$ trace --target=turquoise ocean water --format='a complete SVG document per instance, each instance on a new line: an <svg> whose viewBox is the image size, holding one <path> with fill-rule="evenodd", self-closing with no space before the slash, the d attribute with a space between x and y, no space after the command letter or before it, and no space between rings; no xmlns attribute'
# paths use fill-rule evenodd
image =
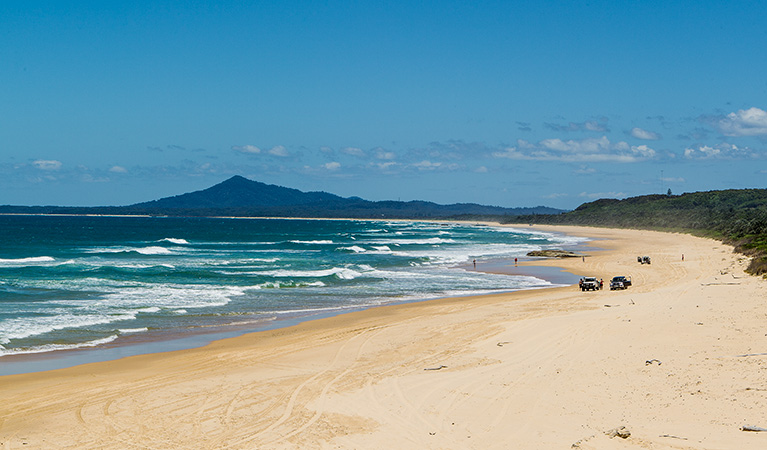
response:
<svg viewBox="0 0 767 450"><path fill-rule="evenodd" d="M0 216L0 365L4 356L117 346L123 343L168 339L180 335L235 328L253 330L318 314L329 314L389 303L443 297L553 286L541 278L484 273L470 269L472 259L484 262L522 257L530 250L577 245L579 238L495 226L387 221L122 217Z"/></svg>

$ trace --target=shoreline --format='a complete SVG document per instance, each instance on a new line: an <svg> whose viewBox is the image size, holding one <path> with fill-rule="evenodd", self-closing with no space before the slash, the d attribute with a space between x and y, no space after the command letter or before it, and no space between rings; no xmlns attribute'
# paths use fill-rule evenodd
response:
<svg viewBox="0 0 767 450"><path fill-rule="evenodd" d="M765 349L763 280L743 274L746 259L732 253L731 248L715 241L684 235L632 230L539 226L534 229L589 236L601 250L583 261L543 260L534 263L598 276L631 275L635 285L625 291L580 292L570 286L384 306L218 341L199 348L139 356L45 372L2 377L0 447L59 448L124 448L127 443L144 447L181 448L566 448L572 445L583 448L765 448L767 434L741 432L743 425L767 427L766 358L760 355ZM608 437L605 432L624 425L632 434L625 439ZM636 254L652 254L653 266L637 266Z"/></svg>
<svg viewBox="0 0 767 450"><path fill-rule="evenodd" d="M154 329L133 333L113 333L108 342L91 345L90 341L81 345L73 344L71 348L13 353L0 356L0 376L60 369L86 363L101 362L148 353L161 353L202 346L216 340L277 328L289 327L302 322L385 305L393 305L455 296L460 297L483 294L482 292L466 293L455 291L424 296L414 295L409 297L391 300L384 303L372 302L362 305L329 307L320 311L298 311L285 314L276 313L273 317L249 317L239 322L214 326L204 326L170 332ZM547 267L526 268L523 272L499 259L484 261L479 269L457 264L450 269L459 270L474 270L479 272L518 276L531 276L556 285L576 283L577 279ZM308 219L295 217L279 218L246 218L247 219L351 221L359 220L367 222L380 221L413 223L452 224L483 227L508 227L497 223L470 221L463 221L376 219ZM69 214L4 214L13 215L57 217L61 216L94 217L89 215ZM210 219L243 219L239 217L206 217ZM565 244L569 248L581 248L582 244ZM514 287L507 290L498 290L494 293L513 292ZM523 227L515 227L524 233ZM132 216L138 218L147 218L144 216Z"/></svg>
<svg viewBox="0 0 767 450"><path fill-rule="evenodd" d="M85 345L78 347L45 351L0 355L0 376L56 370L84 364L109 361L144 354L164 353L204 346L218 340L280 328L291 327L300 323L372 308L453 297L469 297L488 293L463 293L455 292L431 297L415 298L363 305L330 307L321 311L307 311L275 316L270 318L258 317L246 322L181 330L170 333L158 330L141 333L116 335L112 341L93 346ZM451 269L524 277L534 277L555 286L576 284L578 277L559 269L537 264L547 258L521 257L521 264L515 265L503 258L482 260L477 268L469 264L456 265ZM513 228L523 233L527 225L510 226L489 222L424 221L402 220L402 222L453 223L481 226ZM585 243L571 244L562 247L574 250L583 250ZM489 294L499 294L513 292L520 289L494 291ZM306 220L303 218L262 218L280 220ZM313 220L369 220L361 219L308 219ZM236 217L228 217L224 219L239 219ZM40 214L24 214L34 216Z"/></svg>
<svg viewBox="0 0 767 450"><path fill-rule="evenodd" d="M329 308L327 311L298 313L282 318L258 320L259 325L223 325L214 327L211 331L195 330L186 333L178 332L170 336L161 336L160 332L149 335L139 334L122 338L112 342L98 346L48 351L46 352L13 354L0 357L0 376L17 375L63 369L85 364L113 361L128 357L149 354L165 353L202 347L220 340L239 337L248 334L292 327L302 323L370 309L451 298L463 298L487 295L499 295L531 289L518 289L487 294L474 294L443 296L432 298L395 301L380 305ZM578 276L566 272L560 268L533 264L543 259L520 261L524 263L516 266L509 260L502 259L481 263L478 269L463 264L456 269L469 270L513 276L534 277L553 284L554 286L534 289L550 289L577 283Z"/></svg>

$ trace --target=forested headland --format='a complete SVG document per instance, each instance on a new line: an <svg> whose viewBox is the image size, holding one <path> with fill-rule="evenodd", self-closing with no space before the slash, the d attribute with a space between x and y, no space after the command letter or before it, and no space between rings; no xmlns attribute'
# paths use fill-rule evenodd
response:
<svg viewBox="0 0 767 450"><path fill-rule="evenodd" d="M734 246L736 251L752 257L748 272L757 275L767 274L767 189L741 189L689 193L678 195L649 195L622 199L602 199L583 204L572 211L560 214L530 215L502 219L506 223L557 224L642 229L687 233L717 239Z"/></svg>

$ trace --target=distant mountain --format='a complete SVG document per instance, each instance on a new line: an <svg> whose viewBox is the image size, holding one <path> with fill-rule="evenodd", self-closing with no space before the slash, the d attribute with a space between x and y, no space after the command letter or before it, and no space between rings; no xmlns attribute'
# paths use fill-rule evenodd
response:
<svg viewBox="0 0 767 450"><path fill-rule="evenodd" d="M467 203L444 205L423 201L369 201L356 197L346 198L324 192L303 192L299 190L249 180L241 176L236 176L207 189L127 206L75 207L45 206L0 206L0 214L67 214L185 216L276 217L339 218L370 218L435 219L441 218L502 220L514 216L524 215L561 214L563 210L541 206L529 208L507 208Z"/></svg>
<svg viewBox="0 0 767 450"><path fill-rule="evenodd" d="M304 205L333 205L342 204L348 200L335 195L323 192L304 192L294 189L249 180L241 176L234 176L225 181L206 189L184 194L132 205L132 207L147 208L197 209L202 208L223 208L280 207Z"/></svg>
<svg viewBox="0 0 767 450"><path fill-rule="evenodd" d="M241 176L235 176L223 182L203 190L132 205L123 208L133 213L181 215L220 215L243 216L295 217L410 218L430 218L451 217L465 215L484 215L503 216L529 214L557 214L564 211L543 206L532 208L507 208L474 204L462 204L442 205L430 202L420 201L403 202L397 201L369 201L356 197L346 198L324 192L303 192L299 190L249 180Z"/></svg>

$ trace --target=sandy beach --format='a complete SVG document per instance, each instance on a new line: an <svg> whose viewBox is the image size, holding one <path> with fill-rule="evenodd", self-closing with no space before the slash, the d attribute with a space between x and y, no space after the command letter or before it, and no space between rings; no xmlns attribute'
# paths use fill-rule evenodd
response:
<svg viewBox="0 0 767 450"><path fill-rule="evenodd" d="M767 432L743 431L743 427L767 428L767 283L742 272L748 261L719 242L680 234L570 227L536 227L541 229L595 238L587 257L535 262L609 280L614 275L632 276L633 286L625 291L582 292L573 286L486 296L453 298L375 308L219 341L202 348L139 356L46 372L0 377L0 449L510 449L767 449ZM637 255L651 255L652 265L638 265Z"/></svg>

